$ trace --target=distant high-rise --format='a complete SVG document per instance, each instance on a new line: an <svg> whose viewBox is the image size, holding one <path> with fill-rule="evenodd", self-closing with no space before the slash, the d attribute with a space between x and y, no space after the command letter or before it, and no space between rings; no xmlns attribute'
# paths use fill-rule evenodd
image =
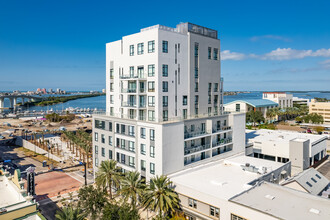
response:
<svg viewBox="0 0 330 220"><path fill-rule="evenodd" d="M220 42L217 31L189 23L181 23L174 28L158 25L142 29L139 33L126 36L120 40L106 44L106 115L94 116L93 122L94 126L93 139L94 154L93 156L96 169L102 160L115 159L124 170L138 170L142 176L148 179L153 175L168 174L208 160L221 158L244 150L245 142L244 126L246 117L241 113L230 114L223 112L223 82L220 72Z"/></svg>

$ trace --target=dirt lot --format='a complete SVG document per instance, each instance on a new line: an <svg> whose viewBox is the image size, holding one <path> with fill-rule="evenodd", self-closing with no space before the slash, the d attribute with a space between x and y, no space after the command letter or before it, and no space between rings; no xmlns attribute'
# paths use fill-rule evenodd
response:
<svg viewBox="0 0 330 220"><path fill-rule="evenodd" d="M305 129L303 129L298 126L293 126L281 124L278 124L276 127L278 128L276 129L283 130L295 131L300 132L305 131Z"/></svg>

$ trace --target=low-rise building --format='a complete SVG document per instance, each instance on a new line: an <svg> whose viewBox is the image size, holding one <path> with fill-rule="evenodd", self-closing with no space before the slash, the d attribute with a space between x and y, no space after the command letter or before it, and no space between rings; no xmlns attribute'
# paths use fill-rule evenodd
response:
<svg viewBox="0 0 330 220"><path fill-rule="evenodd" d="M230 199L228 206L231 217L223 219L240 220L254 219L271 220L279 219L320 220L330 219L330 201L329 199L302 192L265 181L260 183L240 194Z"/></svg>
<svg viewBox="0 0 330 220"><path fill-rule="evenodd" d="M325 123L330 124L330 102L318 102L314 99L312 99L310 104L309 107L309 113L315 113L323 116L324 122Z"/></svg>
<svg viewBox="0 0 330 220"><path fill-rule="evenodd" d="M294 107L293 106L293 96L292 94L288 94L284 92L264 92L263 95L263 99L267 99L275 102L278 103L280 108Z"/></svg>
<svg viewBox="0 0 330 220"><path fill-rule="evenodd" d="M239 213L240 208L237 206L235 207L229 203L231 198L242 193L251 188L256 184L262 181L268 181L277 183L286 178L290 175L290 162L285 164L246 156L241 154L226 159L213 162L207 164L182 171L169 176L173 183L181 201L182 208L186 215L191 219L236 219L231 217L231 213ZM248 218L251 219L258 219L256 218Z"/></svg>
<svg viewBox="0 0 330 220"><path fill-rule="evenodd" d="M270 100L264 99L248 99L244 100L236 100L223 105L226 111L234 111L243 112L254 111L258 111L262 112L263 115L266 119L267 115L267 110L273 108L277 107L279 105L275 102Z"/></svg>
<svg viewBox="0 0 330 220"><path fill-rule="evenodd" d="M293 100L293 104L295 107L295 103L297 105L304 105L309 106L310 102L310 100L306 98L293 97L292 102Z"/></svg>
<svg viewBox="0 0 330 220"><path fill-rule="evenodd" d="M247 142L246 155L285 163L292 160L292 173L298 173L312 166L326 156L327 137L322 135L318 135L294 132L278 130L273 130L262 129L258 130L246 130L246 140Z"/></svg>

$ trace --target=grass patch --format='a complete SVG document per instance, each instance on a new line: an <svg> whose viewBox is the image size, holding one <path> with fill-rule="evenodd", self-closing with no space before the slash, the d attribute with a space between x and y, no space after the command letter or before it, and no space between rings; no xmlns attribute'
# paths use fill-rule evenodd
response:
<svg viewBox="0 0 330 220"><path fill-rule="evenodd" d="M47 156L36 153L33 151L27 149L23 147L19 147L18 150L23 151L25 156L31 157L32 158L42 163L44 160L48 161L53 164L55 166L59 165L58 164L58 162L54 160L50 159L49 158L49 161Z"/></svg>
<svg viewBox="0 0 330 220"><path fill-rule="evenodd" d="M39 212L37 212L37 216L38 215L40 219L44 220L48 220Z"/></svg>

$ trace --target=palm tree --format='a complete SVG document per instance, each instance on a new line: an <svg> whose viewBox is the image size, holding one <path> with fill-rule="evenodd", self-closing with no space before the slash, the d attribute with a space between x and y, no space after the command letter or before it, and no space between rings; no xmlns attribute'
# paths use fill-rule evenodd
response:
<svg viewBox="0 0 330 220"><path fill-rule="evenodd" d="M123 202L126 203L129 199L130 201L131 205L135 210L139 198L142 198L144 189L145 189L145 186L140 178L140 176L139 172L136 171L127 173L121 181L121 185L119 191L123 198Z"/></svg>
<svg viewBox="0 0 330 220"><path fill-rule="evenodd" d="M117 162L113 160L107 160L101 162L99 169L96 175L96 183L98 186L109 190L109 195L111 200L112 198L112 186L118 187L119 186L122 174L120 172L118 167L117 166Z"/></svg>
<svg viewBox="0 0 330 220"><path fill-rule="evenodd" d="M85 219L86 216L85 215L79 208L75 209L71 206L67 207L65 207L60 211L57 212L55 216L56 219L59 220L81 220Z"/></svg>
<svg viewBox="0 0 330 220"><path fill-rule="evenodd" d="M167 176L161 175L162 176L157 176L151 179L150 183L147 187L146 192L144 196L143 204L145 208L146 209L150 208L151 210L156 211L159 213L159 217L163 218L165 214L166 216L170 211L174 212L176 208L179 208L179 205L180 201L177 194L173 189L171 186L172 183Z"/></svg>

